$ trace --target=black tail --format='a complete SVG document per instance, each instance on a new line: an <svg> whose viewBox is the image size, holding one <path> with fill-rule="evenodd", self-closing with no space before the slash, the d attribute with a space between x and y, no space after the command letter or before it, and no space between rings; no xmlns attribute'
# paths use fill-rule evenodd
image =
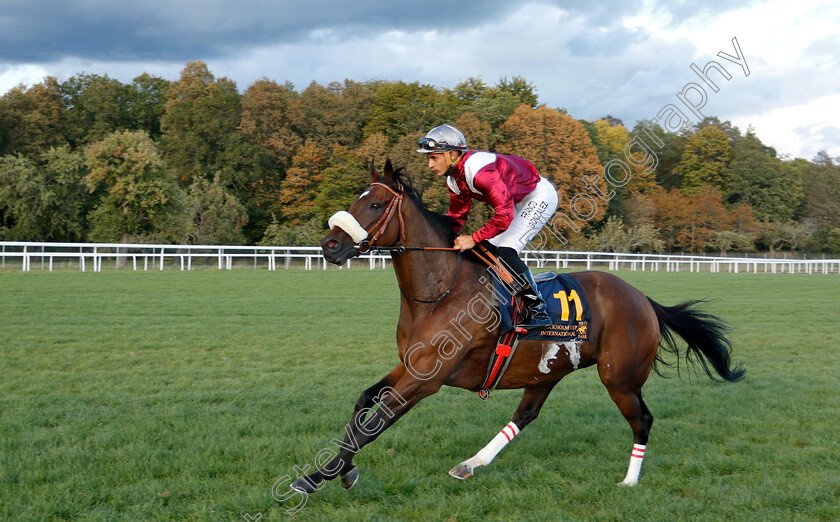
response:
<svg viewBox="0 0 840 522"><path fill-rule="evenodd" d="M724 321L717 317L698 310L694 306L702 301L696 300L688 301L671 307L663 306L648 298L658 319L661 336L660 344L663 349L676 355L679 362L680 352L673 334L675 333L684 339L689 346L685 354L686 360L693 365L698 360L707 375L716 382L737 382L743 378L745 371L742 365L732 366L730 355L732 348L727 336L728 328ZM668 365L657 353L656 363Z"/></svg>

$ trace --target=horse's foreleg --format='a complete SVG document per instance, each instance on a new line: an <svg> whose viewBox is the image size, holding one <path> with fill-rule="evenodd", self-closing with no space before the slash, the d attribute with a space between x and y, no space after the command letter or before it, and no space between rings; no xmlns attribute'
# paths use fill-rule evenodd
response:
<svg viewBox="0 0 840 522"><path fill-rule="evenodd" d="M526 426L537 417L541 408L554 385L537 388L526 388L522 399L511 421L483 448L473 457L461 463L448 473L455 478L464 480L472 476L475 468L488 465L509 442Z"/></svg>
<svg viewBox="0 0 840 522"><path fill-rule="evenodd" d="M397 367L389 376L402 375L393 387L388 385L385 379L362 394L350 422L345 427L345 436L343 441L331 440L332 447L323 449L316 458L317 471L296 480L291 486L294 490L307 494L319 489L324 481L333 479L341 475L345 490L353 485L357 477L357 472L351 461L361 448L374 441L378 436L422 399L436 392L441 387L439 382L417 380ZM369 399L364 398L374 388L378 393ZM368 405L379 404L376 410Z"/></svg>
<svg viewBox="0 0 840 522"><path fill-rule="evenodd" d="M404 365L401 364L396 367L377 383L362 392L354 407L353 419L362 410L367 410L376 404L380 403L383 398L393 387L405 373L406 370ZM342 486L345 490L352 488L358 480L358 469L352 463L353 454L351 455L340 472Z"/></svg>
<svg viewBox="0 0 840 522"><path fill-rule="evenodd" d="M361 394L355 405L354 411L354 415L363 409L369 408L380 401L380 395L383 391L394 387L399 380L405 374L406 370L404 364L400 364L378 382L364 391Z"/></svg>

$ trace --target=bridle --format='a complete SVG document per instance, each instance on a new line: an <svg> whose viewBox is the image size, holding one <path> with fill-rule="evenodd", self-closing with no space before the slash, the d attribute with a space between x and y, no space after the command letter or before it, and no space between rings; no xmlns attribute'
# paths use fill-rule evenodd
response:
<svg viewBox="0 0 840 522"><path fill-rule="evenodd" d="M455 283L460 265L462 252L457 247L425 247L405 246L405 225L402 213L402 204L404 196L402 185L397 185L401 190L395 190L387 184L379 182L375 182L370 185L384 188L394 196L388 204L379 220L371 226L369 230L365 229L370 239L364 239L355 247L360 253L375 252L381 252L385 251L399 254L409 251L458 251L458 256L456 266L451 283L446 291L436 299L428 300L420 299L410 296L397 285L402 295L410 300L422 303L433 304L431 314L439 302L449 295ZM399 240L395 246L379 246L375 244L385 232L395 215L399 217Z"/></svg>
<svg viewBox="0 0 840 522"><path fill-rule="evenodd" d="M401 244L405 242L405 226L402 214L402 203L404 195L403 191L397 191L386 184L379 182L375 182L370 186L379 186L384 188L390 192L394 197L387 205L383 214L377 222L373 224L370 230L365 229L368 233L369 239L362 240L356 248L362 253L368 252L372 248L376 251L404 251L405 247ZM395 213L399 217L400 231L400 238L396 247L381 247L375 246L376 241L384 234ZM377 231L371 237L371 232L375 230Z"/></svg>
<svg viewBox="0 0 840 522"><path fill-rule="evenodd" d="M456 247L427 247L405 246L405 225L402 213L402 203L405 192L395 190L387 184L379 182L375 182L370 186L379 186L384 188L390 192L394 197L386 207L384 212L380 219L370 227L370 230L366 229L365 230L371 238L362 240L356 247L360 253L366 253L369 251L379 252L384 251L402 253L408 251L461 251ZM399 216L400 228L400 238L397 244L393 246L379 246L375 245L376 241L384 234L390 222L394 215ZM371 232L376 230L372 237ZM402 189L402 185L398 186Z"/></svg>
<svg viewBox="0 0 840 522"><path fill-rule="evenodd" d="M462 251L456 247L431 247L405 246L405 225L402 213L402 203L405 193L402 185L398 183L398 191L385 183L375 182L370 185L384 188L392 194L393 198L386 207L381 217L368 229L363 227L351 216L359 230L365 233L364 239L360 240L353 248L360 253L375 252L388 252L401 254L407 251L458 251L457 263L450 287L439 297L432 300L425 300L412 297L406 293L398 286L402 295L408 299L417 302L434 304L430 313L433 312L438 303L444 299L451 291L455 283L460 265ZM513 283L514 277L503 263L482 244L478 244L471 251L492 270L496 273L499 278L509 284ZM380 246L375 244L382 236L395 215L398 216L400 229L398 243L393 246Z"/></svg>

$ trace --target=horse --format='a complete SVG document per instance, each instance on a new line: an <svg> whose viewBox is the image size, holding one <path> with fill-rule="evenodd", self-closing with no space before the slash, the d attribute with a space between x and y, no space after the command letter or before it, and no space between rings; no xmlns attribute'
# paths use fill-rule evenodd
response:
<svg viewBox="0 0 840 522"><path fill-rule="evenodd" d="M401 298L396 338L400 363L358 397L342 443L317 463L317 470L294 481L289 489L305 496L338 477L346 490L358 481L358 469L353 463L354 456L423 399L437 392L444 385L477 392L485 380L489 361L500 335L498 323L488 320L492 287L488 282L487 265L452 248L455 232L445 217L426 209L411 182L388 161L381 175L371 163L371 184L344 210L330 218L330 231L321 241L324 259L337 265L374 248L390 250ZM633 431L634 443L625 479L618 485L636 486L654 418L642 397L642 387L656 363L669 364L658 355L659 347L691 362L699 362L712 381L737 382L745 376L743 366L732 364L726 325L721 319L697 309L698 299L668 307L658 304L621 279L607 272L587 271L570 274L586 293L591 311L588 340L579 344L579 353L565 355L552 341L521 341L496 389L525 389L511 420L483 449L448 472L455 478L466 480L481 466L486 466L523 429L536 419L554 386L570 372L595 365L601 381ZM681 336L688 346L680 350L673 335Z"/></svg>

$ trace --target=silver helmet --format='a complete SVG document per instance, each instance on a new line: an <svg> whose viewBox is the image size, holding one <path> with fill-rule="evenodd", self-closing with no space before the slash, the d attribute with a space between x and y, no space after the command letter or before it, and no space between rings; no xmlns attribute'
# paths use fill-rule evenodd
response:
<svg viewBox="0 0 840 522"><path fill-rule="evenodd" d="M433 153L454 150L467 151L467 144L464 135L456 128L447 124L443 124L432 129L422 138L418 142L419 148L416 152L423 153Z"/></svg>

